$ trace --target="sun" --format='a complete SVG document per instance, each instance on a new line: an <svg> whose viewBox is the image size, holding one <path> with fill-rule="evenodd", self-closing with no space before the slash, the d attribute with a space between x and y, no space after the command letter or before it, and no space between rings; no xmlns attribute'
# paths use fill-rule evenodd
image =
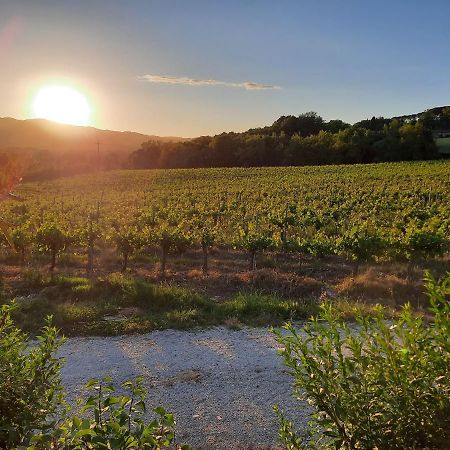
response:
<svg viewBox="0 0 450 450"><path fill-rule="evenodd" d="M67 86L59 85L42 87L35 96L32 107L35 118L42 118L57 122L75 125L88 125L90 120L91 110L90 106L85 96L77 90Z"/></svg>

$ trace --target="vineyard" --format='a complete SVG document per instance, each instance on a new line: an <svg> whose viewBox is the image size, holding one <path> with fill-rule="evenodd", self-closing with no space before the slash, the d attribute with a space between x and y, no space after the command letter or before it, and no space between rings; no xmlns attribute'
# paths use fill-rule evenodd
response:
<svg viewBox="0 0 450 450"><path fill-rule="evenodd" d="M90 281L119 272L158 282L181 284L194 273L199 285L217 284L215 294L221 297L219 278L227 271L227 285L232 285L245 275L253 282L268 267L272 275L283 276L290 287L285 297L300 296L291 284L312 288L304 295L317 297L328 286L333 286L345 276L355 279L365 264L401 264L400 274L407 280L413 277L415 265L430 263L442 271L447 267L450 235L450 162L431 162L344 166L133 171L108 172L48 182L22 184L15 189L22 201L6 201L1 204L1 216L9 226L2 243L2 262L6 288L12 294L26 294L23 280L39 276L41 281L47 273L83 276ZM340 279L332 274L342 269L345 273Z"/></svg>

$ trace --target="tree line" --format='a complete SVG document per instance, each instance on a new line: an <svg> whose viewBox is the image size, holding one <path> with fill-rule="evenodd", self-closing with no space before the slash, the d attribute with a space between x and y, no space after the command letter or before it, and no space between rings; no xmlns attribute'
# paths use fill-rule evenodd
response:
<svg viewBox="0 0 450 450"><path fill-rule="evenodd" d="M130 155L128 162L130 168L141 169L168 168L244 167L257 166L292 166L365 163L393 161L422 160L434 159L438 157L437 149L433 136L433 130L444 121L441 117L426 113L422 116L391 119L381 117L364 120L353 125L337 120L326 121L314 111L296 116L282 116L270 126L252 129L241 133L230 132L212 136L203 136L184 142L168 142L148 141L143 143L141 147ZM450 109L443 112L448 115L450 124Z"/></svg>

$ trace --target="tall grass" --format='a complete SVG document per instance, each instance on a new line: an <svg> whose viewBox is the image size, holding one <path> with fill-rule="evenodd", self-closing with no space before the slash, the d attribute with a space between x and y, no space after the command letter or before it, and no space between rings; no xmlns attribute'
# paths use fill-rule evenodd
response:
<svg viewBox="0 0 450 450"><path fill-rule="evenodd" d="M230 323L256 326L277 325L289 320L298 320L306 318L317 310L316 301L307 299L283 299L275 296L241 292L229 300L217 302L191 290L169 285L157 285L122 274L116 273L94 281L81 277L56 276L52 277L43 277L27 272L24 282L42 289L36 297L20 299L14 313L14 318L23 329L32 332L37 331L44 318L52 314L54 322L66 335L89 334L105 335L149 331L154 329L203 327Z"/></svg>

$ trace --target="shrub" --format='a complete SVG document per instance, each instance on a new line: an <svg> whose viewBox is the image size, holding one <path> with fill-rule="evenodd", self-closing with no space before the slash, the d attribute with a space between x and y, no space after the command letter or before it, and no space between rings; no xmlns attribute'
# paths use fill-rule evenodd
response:
<svg viewBox="0 0 450 450"><path fill-rule="evenodd" d="M450 357L450 302L450 272L444 280L436 281L427 275L426 286L430 301L433 318L430 322L414 315L409 305L405 306L399 318L391 323L387 321L380 306L373 317L358 315L356 326L351 327L342 321L333 305L323 305L321 314L309 322L301 335L292 325L286 325L287 335L277 332L277 339L283 346L282 354L295 379L295 390L298 395L315 407L309 438L295 436L292 424L281 415L282 423L280 434L287 449L316 448L351 449L362 448L399 449L446 448L450 439L450 381L449 377Z"/></svg>
<svg viewBox="0 0 450 450"><path fill-rule="evenodd" d="M122 229L115 232L113 239L116 245L118 253L122 256L122 272L125 272L127 270L129 257L142 247L142 237L140 233L137 229L130 226L131 227L125 227Z"/></svg>
<svg viewBox="0 0 450 450"><path fill-rule="evenodd" d="M29 224L24 224L12 230L11 235L11 239L14 249L19 253L20 257L20 261L23 266L25 262L25 257L28 250L32 242L32 238L31 234L29 230Z"/></svg>
<svg viewBox="0 0 450 450"><path fill-rule="evenodd" d="M93 379L85 386L93 392L85 401L78 414L71 416L70 408L66 405L60 378L61 360L53 356L63 342L55 328L51 326L49 317L36 346L28 340L27 336L14 325L10 315L15 306L3 305L0 310L0 449L25 449L29 450L42 449L64 450L75 449L144 449L159 450L173 445L175 421L173 415L158 407L153 411L156 418L149 423L144 422L143 415L146 411L145 397L146 393L142 386L142 378L122 383L122 388L131 395L113 396L115 391L111 378L107 377L101 381ZM189 446L183 445L178 449L189 450Z"/></svg>
<svg viewBox="0 0 450 450"><path fill-rule="evenodd" d="M357 227L355 226L341 237L338 241L338 247L339 251L351 258L355 263L353 271L353 276L358 276L359 266L361 262L370 260L377 256L382 252L384 245L383 239L372 230L370 230L365 226Z"/></svg>
<svg viewBox="0 0 450 450"><path fill-rule="evenodd" d="M217 237L217 229L212 222L205 218L199 219L198 220L194 227L193 237L200 242L202 250L203 258L202 271L204 275L208 275L208 259L209 249L215 244Z"/></svg>
<svg viewBox="0 0 450 450"><path fill-rule="evenodd" d="M297 206L288 204L282 213L270 213L269 218L270 222L279 230L280 236L281 241L283 248L287 245L287 234L289 226L294 226L298 223L297 210Z"/></svg>
<svg viewBox="0 0 450 450"><path fill-rule="evenodd" d="M88 224L84 224L76 230L76 240L86 249L87 253L87 273L92 276L94 269L94 250L96 243L103 235L103 231L101 227L98 223L93 221L92 215L89 215L89 219L87 223Z"/></svg>
<svg viewBox="0 0 450 450"><path fill-rule="evenodd" d="M15 326L11 318L11 312L15 306L3 305L0 310L0 448L11 448L17 445L26 445L31 435L33 430L44 430L52 425L50 418L63 402L63 398L60 377L61 361L55 358L54 354L63 341L58 336L57 330L48 321L42 330L42 334L38 338L38 343L29 350L27 336Z"/></svg>
<svg viewBox="0 0 450 450"><path fill-rule="evenodd" d="M49 252L51 255L51 260L50 271L54 271L56 264L56 256L66 248L70 240L67 234L59 225L50 223L45 223L36 232L35 238L40 250L43 252Z"/></svg>
<svg viewBox="0 0 450 450"><path fill-rule="evenodd" d="M250 224L247 230L241 229L239 231L240 239L239 246L244 249L249 253L250 261L250 265L249 269L253 271L256 270L256 257L258 252L262 252L268 249L275 244L272 237L266 234L258 232L253 224Z"/></svg>
<svg viewBox="0 0 450 450"><path fill-rule="evenodd" d="M156 450L167 448L173 443L175 422L173 415L167 412L161 406L155 409L156 418L146 425L142 417L146 410L145 397L146 393L142 386L143 378L125 382L121 385L130 395L114 396L115 390L110 377L106 377L102 380L93 379L88 382L86 386L92 393L86 401L80 411L82 415L64 419L53 429L49 432L36 434L32 439L32 443L37 446L30 448L74 449L78 448L83 449L149 449ZM184 450L188 450L188 446L180 446ZM91 419L86 418L86 411Z"/></svg>
<svg viewBox="0 0 450 450"><path fill-rule="evenodd" d="M158 230L153 238L160 248L161 250L161 274L165 277L167 260L169 253L178 254L184 253L192 243L191 236L187 233L179 226L164 225Z"/></svg>

